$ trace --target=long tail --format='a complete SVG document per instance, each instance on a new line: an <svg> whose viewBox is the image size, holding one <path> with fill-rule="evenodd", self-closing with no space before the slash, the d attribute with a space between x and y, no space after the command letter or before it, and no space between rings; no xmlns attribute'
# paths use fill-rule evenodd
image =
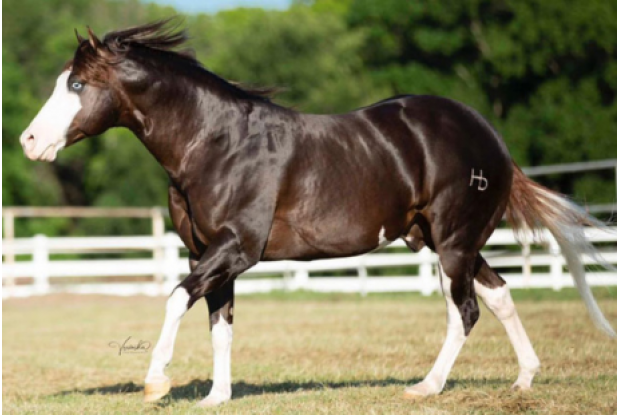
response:
<svg viewBox="0 0 620 415"><path fill-rule="evenodd" d="M530 180L513 161L513 183L506 214L509 223L519 238L519 232L528 229L536 231L547 227L557 241L566 260L569 271L595 325L609 336L615 339L616 333L599 308L586 281L584 266L580 259L581 253L585 252L597 257L595 249L585 236L583 225L605 228L605 225L590 216L582 209L571 202L565 197Z"/></svg>

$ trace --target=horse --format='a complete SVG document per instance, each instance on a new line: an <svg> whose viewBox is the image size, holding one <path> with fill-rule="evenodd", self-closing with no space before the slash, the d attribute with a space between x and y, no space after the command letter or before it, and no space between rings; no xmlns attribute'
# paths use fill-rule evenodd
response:
<svg viewBox="0 0 620 415"><path fill-rule="evenodd" d="M404 397L412 399L441 393L460 350L479 317L478 296L504 326L521 367L513 389L529 390L540 363L517 313L506 283L479 253L504 216L516 232L548 228L558 242L579 291L596 326L613 338L616 334L597 305L586 282L580 253L593 249L583 232L583 225L601 225L565 197L528 179L511 157L499 133L476 110L447 98L419 95L399 95L348 113L333 115L308 114L275 104L263 90L252 90L226 80L205 69L189 51L178 49L187 39L186 33L168 19L108 33L100 40L89 27L87 39L75 31L78 43L74 56L62 69L51 97L19 138L27 158L53 162L59 150L116 126L131 130L167 172L170 219L189 252L190 273L174 288L167 301L163 326L145 380L144 401L157 402L172 388L164 370L172 360L174 341L183 315L199 298L207 299L213 351L213 386L199 406L215 406L231 399L231 352L235 278L260 261L321 259L359 255L401 238L414 253L426 246L439 255L441 287L447 307L447 336L434 366L421 382L405 388Z"/></svg>

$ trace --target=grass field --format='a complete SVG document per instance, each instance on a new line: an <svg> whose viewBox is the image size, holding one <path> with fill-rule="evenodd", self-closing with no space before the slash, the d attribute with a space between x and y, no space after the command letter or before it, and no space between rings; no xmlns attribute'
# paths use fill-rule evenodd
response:
<svg viewBox="0 0 620 415"><path fill-rule="evenodd" d="M443 394L414 402L401 399L404 387L420 380L429 370L441 346L445 331L445 308L440 296L425 298L412 294L372 296L362 299L354 295L278 294L238 297L235 312L235 336L233 344L233 400L216 410L193 407L209 391L212 361L206 306L198 303L184 318L168 374L173 380L172 394L157 405L142 404L142 386L151 354L118 354L118 348L109 347L111 341L123 342L130 335L133 340L156 341L163 318L165 298L84 296L59 295L28 299L15 299L3 301L3 413L68 414L97 413L105 414L162 413L354 414L409 413L436 414L473 413L583 413L616 413L617 362L616 343L594 329L574 291L566 290L559 294L547 291L515 292L517 307L543 366L530 392L512 392L508 390L518 374L516 359L502 327L486 309L463 350ZM616 322L616 289L596 290L598 300L609 319Z"/></svg>

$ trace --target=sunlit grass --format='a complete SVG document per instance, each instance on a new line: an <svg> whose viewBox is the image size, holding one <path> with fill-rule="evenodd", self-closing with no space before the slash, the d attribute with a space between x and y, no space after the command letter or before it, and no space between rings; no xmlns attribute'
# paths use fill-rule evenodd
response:
<svg viewBox="0 0 620 415"><path fill-rule="evenodd" d="M438 297L424 298L411 294L373 295L363 299L356 295L327 295L307 293L257 295L237 297L233 351L233 400L216 410L221 413L306 413L311 414L402 413L613 413L616 407L616 343L594 329L581 302L571 292L515 292L518 310L544 366L531 392L519 393L508 390L518 374L516 359L501 325L485 310L456 364L444 394L412 403L401 398L404 387L421 379L431 367L444 338L445 316L443 300ZM3 410L7 413L99 413L106 414L215 412L193 407L210 389L211 355L206 306L198 302L183 320L173 361L167 372L173 379L172 393L159 404L146 406L142 403L142 387L151 354L118 354L118 348L109 347L110 341L122 341L131 335L134 340L156 341L163 318L165 298L84 296L62 296L5 301L3 305ZM607 317L616 321L615 289L603 289L596 292Z"/></svg>

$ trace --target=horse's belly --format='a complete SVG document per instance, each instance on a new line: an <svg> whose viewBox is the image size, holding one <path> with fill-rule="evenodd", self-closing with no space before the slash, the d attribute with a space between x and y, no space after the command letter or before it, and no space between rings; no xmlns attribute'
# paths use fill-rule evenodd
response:
<svg viewBox="0 0 620 415"><path fill-rule="evenodd" d="M280 260L284 259L299 260L306 260L352 256L372 251L387 241L384 228L380 226L366 226L362 225L342 227L335 224L331 226L313 226L299 227L282 220L275 219L272 227L262 260Z"/></svg>

